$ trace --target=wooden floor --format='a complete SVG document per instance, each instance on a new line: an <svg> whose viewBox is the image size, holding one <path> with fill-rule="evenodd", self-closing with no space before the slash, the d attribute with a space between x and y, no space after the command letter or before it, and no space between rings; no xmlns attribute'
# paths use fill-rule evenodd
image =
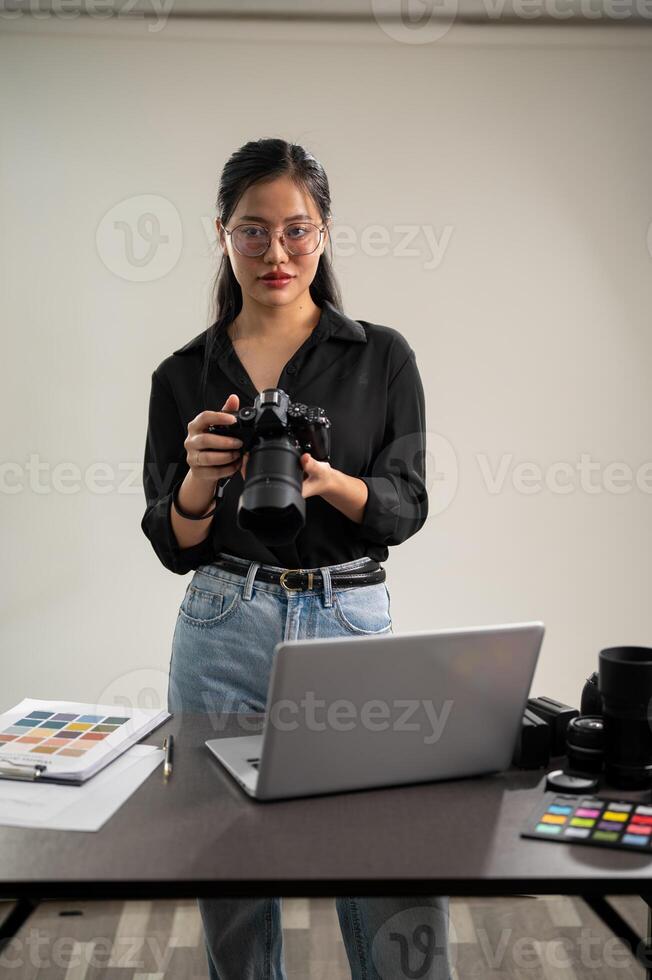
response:
<svg viewBox="0 0 652 980"><path fill-rule="evenodd" d="M76 903L48 902L39 907L0 956L0 980L159 980L199 980L207 977L202 928L196 904L192 900ZM454 966L453 980L623 980L641 980L645 973L580 899L555 896L451 900L451 949ZM351 980L333 899L282 899L282 914L287 980ZM647 910L640 899L616 897L609 899L640 935L646 934ZM11 905L0 902L0 920L4 918Z"/></svg>

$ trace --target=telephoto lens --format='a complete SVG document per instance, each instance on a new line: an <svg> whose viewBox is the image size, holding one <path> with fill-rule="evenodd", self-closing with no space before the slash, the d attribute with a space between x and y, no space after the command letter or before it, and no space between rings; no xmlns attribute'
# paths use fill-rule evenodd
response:
<svg viewBox="0 0 652 980"><path fill-rule="evenodd" d="M603 707L605 763L605 779L612 787L635 790L652 787L652 717L651 710L652 688L652 649L638 646L623 646L603 649L599 654L599 686Z"/></svg>
<svg viewBox="0 0 652 980"><path fill-rule="evenodd" d="M575 773L588 774L594 774L602 772L604 755L603 730L603 718L596 716L579 716L574 718L569 722L566 735L566 750L569 770Z"/></svg>

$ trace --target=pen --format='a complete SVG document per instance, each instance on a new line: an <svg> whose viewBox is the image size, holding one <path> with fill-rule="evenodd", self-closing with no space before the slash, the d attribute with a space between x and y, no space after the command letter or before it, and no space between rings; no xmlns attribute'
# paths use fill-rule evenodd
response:
<svg viewBox="0 0 652 980"><path fill-rule="evenodd" d="M165 751L164 770L163 769L165 779L172 773L173 755L173 750L174 744L172 735L170 735L165 737L163 747Z"/></svg>

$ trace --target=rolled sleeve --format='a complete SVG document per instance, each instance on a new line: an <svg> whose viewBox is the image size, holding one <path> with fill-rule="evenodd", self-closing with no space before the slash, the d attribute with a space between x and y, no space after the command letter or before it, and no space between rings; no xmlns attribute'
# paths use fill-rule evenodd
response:
<svg viewBox="0 0 652 980"><path fill-rule="evenodd" d="M399 544L417 532L425 522L428 511L428 500L425 469L426 440L425 427L425 398L414 352L412 350L389 385L385 432L382 448L374 460L369 474L359 476L368 487L368 497L359 530L364 539L386 546Z"/></svg>
<svg viewBox="0 0 652 980"><path fill-rule="evenodd" d="M172 525L171 516L172 497L176 486L182 482L189 470L184 455L180 455L185 439L185 432L171 390L155 371L152 376L148 425L143 470L143 485L147 506L141 522L141 527L162 564L173 572L183 575L202 564L208 563L213 560L215 549L212 524L208 537L197 545L184 549L179 548Z"/></svg>

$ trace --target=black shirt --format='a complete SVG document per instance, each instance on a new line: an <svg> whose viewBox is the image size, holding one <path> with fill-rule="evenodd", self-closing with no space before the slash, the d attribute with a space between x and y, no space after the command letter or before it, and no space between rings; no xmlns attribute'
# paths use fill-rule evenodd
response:
<svg viewBox="0 0 652 980"><path fill-rule="evenodd" d="M294 568L309 568L342 563L366 556L382 562L388 557L388 546L398 544L419 530L427 517L428 501L425 483L425 409L423 389L412 348L396 329L352 319L325 302L317 326L284 367L277 384L292 400L322 407L331 423L331 466L349 475L363 479L369 489L362 524L355 523L317 494L306 499L306 525L291 544L283 546L264 546L252 532L239 529L235 515L244 480L238 472L228 481L211 522L208 537L196 546L180 550L169 518L173 491L188 473L184 445L188 425L203 409L220 410L230 392L239 394L241 408L251 404L258 393L236 353L226 329L221 331L214 346L207 386L207 405L200 404L200 382L206 331L201 333L161 362L152 374L143 481L147 507L140 525L164 566L179 575L215 560L220 551L262 563Z"/></svg>

